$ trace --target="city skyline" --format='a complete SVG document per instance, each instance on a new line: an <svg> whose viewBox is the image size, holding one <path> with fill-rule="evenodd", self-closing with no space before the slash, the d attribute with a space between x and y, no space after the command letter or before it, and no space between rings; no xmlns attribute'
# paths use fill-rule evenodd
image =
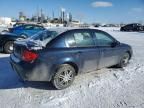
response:
<svg viewBox="0 0 144 108"><path fill-rule="evenodd" d="M51 17L52 17L53 11L55 17L59 17L60 15L60 11L62 8L66 10L66 12L71 12L74 18L75 19L80 20L84 22L93 23L91 22L110 23L124 23L144 21L144 1L142 0L124 0L126 1L118 0L73 0L60 0L62 1L54 0L53 1L47 0L42 0L44 1L38 0L12 0L14 1L8 0L1 0L0 15L1 16L7 17L11 17L18 18L18 14L20 11L24 12L26 16L30 17L37 14L37 9L41 9L42 8L45 15Z"/></svg>

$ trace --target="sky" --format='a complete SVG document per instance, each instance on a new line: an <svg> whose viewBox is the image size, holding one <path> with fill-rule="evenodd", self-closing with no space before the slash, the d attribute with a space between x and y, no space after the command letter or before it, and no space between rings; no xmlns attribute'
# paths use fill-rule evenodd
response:
<svg viewBox="0 0 144 108"><path fill-rule="evenodd" d="M81 20L82 22L93 23L93 22L98 23L121 23L140 22L144 22L144 0L0 0L1 1L0 6L0 16L18 18L19 12L22 11L24 12L26 16L30 17L38 12L36 10L42 8L44 13L50 17L52 17L52 12L54 12L55 17L58 17L60 14L61 7L62 8L66 10L66 12L71 12L73 16L74 19Z"/></svg>

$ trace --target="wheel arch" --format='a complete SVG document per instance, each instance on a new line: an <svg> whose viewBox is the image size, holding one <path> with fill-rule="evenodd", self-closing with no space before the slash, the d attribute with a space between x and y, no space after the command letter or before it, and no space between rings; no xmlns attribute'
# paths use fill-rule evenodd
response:
<svg viewBox="0 0 144 108"><path fill-rule="evenodd" d="M72 62L65 62L62 64L66 64L70 65L75 69L76 75L78 75L79 69L76 63Z"/></svg>
<svg viewBox="0 0 144 108"><path fill-rule="evenodd" d="M49 81L50 79L51 81L56 72L59 67L63 65L69 65L73 67L75 70L77 76L79 72L79 70L78 65L76 63L69 61L65 61L67 62L64 62L53 65L51 69L53 70L51 73Z"/></svg>
<svg viewBox="0 0 144 108"><path fill-rule="evenodd" d="M130 57L129 59L131 59L132 55L131 51L127 50L126 53L128 53Z"/></svg>

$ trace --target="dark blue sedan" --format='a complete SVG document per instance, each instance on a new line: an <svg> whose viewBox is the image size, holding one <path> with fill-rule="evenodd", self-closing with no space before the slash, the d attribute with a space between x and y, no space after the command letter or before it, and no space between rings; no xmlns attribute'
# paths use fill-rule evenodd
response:
<svg viewBox="0 0 144 108"><path fill-rule="evenodd" d="M10 55L11 60L11 64L13 68L19 75L23 80L32 81L52 81L53 85L58 89L62 89L66 88L71 85L74 80L74 77L79 74L87 72L92 71L106 67L114 66L123 67L127 65L132 56L132 49L129 45L121 43L114 38L109 34L105 32L100 30L90 29L54 29L50 30L47 30L39 33L32 37L27 40L24 40L15 42L14 47L14 52Z"/></svg>
<svg viewBox="0 0 144 108"><path fill-rule="evenodd" d="M10 32L17 35L21 36L25 38L29 37L41 31L45 30L46 29L42 26L37 25L33 24L22 24L24 25L17 26L13 28L10 28L9 31Z"/></svg>

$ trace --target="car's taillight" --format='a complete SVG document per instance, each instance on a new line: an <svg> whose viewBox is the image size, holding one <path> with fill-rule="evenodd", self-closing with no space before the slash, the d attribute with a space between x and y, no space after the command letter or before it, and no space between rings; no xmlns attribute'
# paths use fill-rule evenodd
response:
<svg viewBox="0 0 144 108"><path fill-rule="evenodd" d="M22 59L25 61L29 62L33 61L38 58L38 54L28 50L25 50L22 54Z"/></svg>

